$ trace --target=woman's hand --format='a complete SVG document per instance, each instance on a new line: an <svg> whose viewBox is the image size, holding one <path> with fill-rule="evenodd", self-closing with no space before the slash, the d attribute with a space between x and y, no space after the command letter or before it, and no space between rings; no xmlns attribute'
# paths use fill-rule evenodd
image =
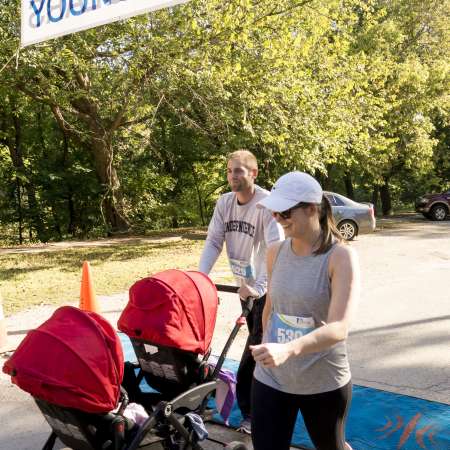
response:
<svg viewBox="0 0 450 450"><path fill-rule="evenodd" d="M263 367L269 368L273 367L277 367L285 363L292 354L291 346L287 343L282 344L278 343L264 343L266 344L254 345L249 347L256 362L260 364Z"/></svg>

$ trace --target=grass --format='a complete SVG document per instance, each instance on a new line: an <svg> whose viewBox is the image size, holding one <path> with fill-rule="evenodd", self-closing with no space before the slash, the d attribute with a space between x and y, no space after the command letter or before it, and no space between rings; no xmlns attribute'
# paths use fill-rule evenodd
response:
<svg viewBox="0 0 450 450"><path fill-rule="evenodd" d="M168 268L189 269L196 269L204 243L198 236L188 234L181 239L174 241L128 242L124 243L119 240L113 244L96 247L71 247L49 251L38 251L19 253L0 254L0 289L3 299L3 307L7 315L42 304L61 304L71 302L77 302L79 298L82 262L86 260L90 262L96 295L109 295L126 291L136 280ZM224 251L214 267L214 271L224 272L229 270ZM231 281L231 277L226 275L221 281Z"/></svg>

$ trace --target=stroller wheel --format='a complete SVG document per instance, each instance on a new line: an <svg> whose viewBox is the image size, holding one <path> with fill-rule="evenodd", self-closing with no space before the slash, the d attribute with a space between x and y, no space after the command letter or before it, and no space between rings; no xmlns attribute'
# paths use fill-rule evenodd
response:
<svg viewBox="0 0 450 450"><path fill-rule="evenodd" d="M228 450L248 450L248 447L242 442L237 441L233 441L233 442L228 443L224 448Z"/></svg>

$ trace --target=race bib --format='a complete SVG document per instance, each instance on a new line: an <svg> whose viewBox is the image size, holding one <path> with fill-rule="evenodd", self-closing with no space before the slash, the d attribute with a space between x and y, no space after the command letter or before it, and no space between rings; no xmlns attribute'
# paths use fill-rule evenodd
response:
<svg viewBox="0 0 450 450"><path fill-rule="evenodd" d="M309 333L314 330L315 326L313 317L307 317L295 316L273 313L270 323L271 323L269 334L269 342L282 343L286 343L298 338Z"/></svg>
<svg viewBox="0 0 450 450"><path fill-rule="evenodd" d="M241 278L247 281L254 280L254 273L253 268L251 264L247 262L234 259L230 259L230 267L232 272L235 277Z"/></svg>

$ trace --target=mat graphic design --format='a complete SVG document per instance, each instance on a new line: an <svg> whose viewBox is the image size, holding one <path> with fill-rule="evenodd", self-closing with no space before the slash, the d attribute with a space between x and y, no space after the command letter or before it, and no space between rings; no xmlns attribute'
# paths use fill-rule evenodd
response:
<svg viewBox="0 0 450 450"><path fill-rule="evenodd" d="M353 398L346 429L346 439L355 450L450 450L450 406L442 403L435 402L361 386L353 386ZM301 416L299 416L295 428L292 444L307 449L314 449L307 435ZM121 334L126 360L135 360L134 351L128 338ZM231 427L237 427L242 419L239 408L235 404L229 422ZM236 371L239 363L233 360L227 359L223 367ZM140 387L144 390L150 389L144 380ZM217 414L216 419L220 422L220 418Z"/></svg>

